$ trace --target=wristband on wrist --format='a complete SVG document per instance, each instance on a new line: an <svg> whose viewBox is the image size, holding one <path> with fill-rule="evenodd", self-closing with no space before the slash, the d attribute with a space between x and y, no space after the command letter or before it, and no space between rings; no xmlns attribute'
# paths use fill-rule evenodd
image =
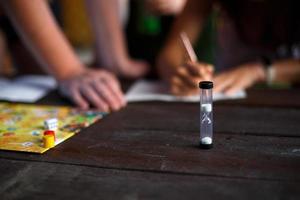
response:
<svg viewBox="0 0 300 200"><path fill-rule="evenodd" d="M266 77L266 81L267 85L272 85L273 82L275 77L275 70L272 64L272 62L270 58L265 56L262 56L261 58L261 62L263 66L265 73Z"/></svg>

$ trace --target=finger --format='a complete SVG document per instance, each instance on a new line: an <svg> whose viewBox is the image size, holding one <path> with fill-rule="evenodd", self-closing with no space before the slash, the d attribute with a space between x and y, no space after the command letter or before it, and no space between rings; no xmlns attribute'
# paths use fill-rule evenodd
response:
<svg viewBox="0 0 300 200"><path fill-rule="evenodd" d="M108 112L109 110L108 106L101 98L93 88L92 86L91 86L87 83L85 83L80 89L80 91L89 102L98 109L102 110L100 111Z"/></svg>
<svg viewBox="0 0 300 200"><path fill-rule="evenodd" d="M185 85L184 81L178 76L175 76L171 78L171 84L172 86L176 86Z"/></svg>
<svg viewBox="0 0 300 200"><path fill-rule="evenodd" d="M183 80L178 76L174 76L173 78L172 76L170 83L171 81L171 93L177 96L178 95L182 93L183 92L182 89L185 84Z"/></svg>
<svg viewBox="0 0 300 200"><path fill-rule="evenodd" d="M206 67L206 66L203 67L202 68L201 66L200 71L204 80L208 81L212 79L212 74L208 72L207 68Z"/></svg>
<svg viewBox="0 0 300 200"><path fill-rule="evenodd" d="M194 88L188 87L183 86L179 88L181 92L181 96L188 96L195 95L199 93L199 88L197 87L198 88L192 87Z"/></svg>
<svg viewBox="0 0 300 200"><path fill-rule="evenodd" d="M214 72L214 66L210 64L208 64L206 68L208 72L213 74Z"/></svg>
<svg viewBox="0 0 300 200"><path fill-rule="evenodd" d="M175 76L171 78L171 84L172 86L181 87L191 88L195 87L195 84L193 82L189 81L188 85L187 82L182 79L182 78L178 76Z"/></svg>
<svg viewBox="0 0 300 200"><path fill-rule="evenodd" d="M210 79L211 79L213 72L213 66L209 64L205 63L193 62L190 61L186 63L186 65L187 69L191 72L190 73L196 76L202 77L207 80Z"/></svg>
<svg viewBox="0 0 300 200"><path fill-rule="evenodd" d="M219 75L215 78L213 82L214 82L214 92L222 92L228 87L232 84L233 80L228 74L222 73L224 74Z"/></svg>
<svg viewBox="0 0 300 200"><path fill-rule="evenodd" d="M122 107L122 103L117 98L111 91L112 89L106 85L103 81L99 80L97 80L96 82L95 80L94 86L99 96L103 97L102 98L105 102L110 108L115 111L120 109Z"/></svg>
<svg viewBox="0 0 300 200"><path fill-rule="evenodd" d="M170 89L170 91L172 94L177 96L178 94L179 96L180 91L178 90L180 90L178 86L176 85L172 85Z"/></svg>
<svg viewBox="0 0 300 200"><path fill-rule="evenodd" d="M120 106L121 107L127 106L126 105L127 103L122 91L119 89L114 88L107 82L105 83L107 87L110 91L112 95L116 100Z"/></svg>
<svg viewBox="0 0 300 200"><path fill-rule="evenodd" d="M212 80L214 72L214 66L210 64L207 64L205 67L206 73L209 74L210 78L210 80Z"/></svg>
<svg viewBox="0 0 300 200"><path fill-rule="evenodd" d="M225 94L230 95L234 94L235 93L240 90L244 89L248 86L247 83L244 82L244 79L240 79L236 81L235 80L234 84L231 84L228 88L227 87L224 91Z"/></svg>
<svg viewBox="0 0 300 200"><path fill-rule="evenodd" d="M196 77L191 77L188 81L178 76L175 76L175 78L173 78L173 84L183 86L181 87L186 87L190 89L198 89L199 83L199 82L207 80L202 78Z"/></svg>
<svg viewBox="0 0 300 200"><path fill-rule="evenodd" d="M89 106L87 100L86 102L82 96L81 97L80 91L78 87L72 87L70 88L70 92L69 99L70 97L72 101L82 109L88 109Z"/></svg>
<svg viewBox="0 0 300 200"><path fill-rule="evenodd" d="M187 88L181 86L175 85L177 86L172 86L171 89L171 93L176 96L185 96L186 93L188 93Z"/></svg>
<svg viewBox="0 0 300 200"><path fill-rule="evenodd" d="M202 76L202 73L200 69L204 66L196 62L188 61L185 65L187 69L188 69L190 73L196 76Z"/></svg>
<svg viewBox="0 0 300 200"><path fill-rule="evenodd" d="M125 106L127 103L120 86L119 82L115 76L110 74L108 74L102 78L102 82L108 87L113 94L121 104L123 106Z"/></svg>
<svg viewBox="0 0 300 200"><path fill-rule="evenodd" d="M180 77L184 84L182 84L190 87L195 87L193 88L197 87L199 81L203 80L203 78L198 76L194 76L189 73L185 67L179 67L177 70L176 76Z"/></svg>
<svg viewBox="0 0 300 200"><path fill-rule="evenodd" d="M192 88L187 88L179 86L174 86L172 89L172 94L176 95L177 96L186 96L197 95L199 91L198 89Z"/></svg>
<svg viewBox="0 0 300 200"><path fill-rule="evenodd" d="M224 90L224 93L227 95L232 95L243 88L243 85L240 83L237 83L233 84L229 87Z"/></svg>
<svg viewBox="0 0 300 200"><path fill-rule="evenodd" d="M115 89L117 89L121 91L121 86L119 81L115 75L109 72L105 71L103 71L103 73L101 77L102 77L102 80L106 81L108 83Z"/></svg>
<svg viewBox="0 0 300 200"><path fill-rule="evenodd" d="M186 85L182 84L179 78L174 78L174 80L173 81L178 83L172 85L171 88L171 93L177 96L184 96L192 94L195 94L195 91L198 91L198 89L193 87L187 87Z"/></svg>

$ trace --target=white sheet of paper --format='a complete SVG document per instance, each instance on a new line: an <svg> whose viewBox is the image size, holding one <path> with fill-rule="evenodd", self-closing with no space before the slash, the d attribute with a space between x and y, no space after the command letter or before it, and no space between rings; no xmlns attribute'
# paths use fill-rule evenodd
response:
<svg viewBox="0 0 300 200"><path fill-rule="evenodd" d="M56 86L56 80L49 76L31 75L27 75L29 76L22 76L17 78L13 80L3 79L5 78L0 78L0 99L3 100L20 102L24 102L31 103L36 101L46 95L50 90L55 88Z"/></svg>
<svg viewBox="0 0 300 200"><path fill-rule="evenodd" d="M157 81L153 81L139 80L130 88L126 95L126 98L128 102L135 102L156 101L177 102L199 102L200 100L200 95L194 96L178 97L173 95L168 92L168 88L163 82ZM240 91L230 96L219 93L218 94L214 94L213 99L214 101L223 100L234 99L238 99L245 98L246 96L246 92L244 91Z"/></svg>

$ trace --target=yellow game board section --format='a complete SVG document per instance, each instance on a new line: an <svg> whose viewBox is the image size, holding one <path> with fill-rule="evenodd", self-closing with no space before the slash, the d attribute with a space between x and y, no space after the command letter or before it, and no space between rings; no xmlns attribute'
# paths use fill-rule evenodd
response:
<svg viewBox="0 0 300 200"><path fill-rule="evenodd" d="M56 132L56 137L55 146L61 143L71 137L82 129L90 125L103 117L105 113L91 111L81 112L73 108L64 106L47 106L23 104L4 103L0 103L0 150L24 151L23 152L43 153L50 149L48 148L44 148L43 142L44 122L47 119L54 118L58 118L58 128Z"/></svg>

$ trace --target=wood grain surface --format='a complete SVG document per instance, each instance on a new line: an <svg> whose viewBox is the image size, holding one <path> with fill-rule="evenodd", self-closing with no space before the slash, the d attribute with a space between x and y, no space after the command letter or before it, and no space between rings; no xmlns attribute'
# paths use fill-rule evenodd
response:
<svg viewBox="0 0 300 200"><path fill-rule="evenodd" d="M214 106L214 148L210 150L203 150L198 147L199 133L199 104L154 102L130 104L119 112L111 114L102 120L85 129L69 140L42 155L4 151L0 151L0 199L7 199L143 199L300 199L300 167L300 95L299 90L249 90L247 99L243 100L216 102ZM38 104L67 105L70 103L58 96L57 92L54 92L42 100Z"/></svg>

